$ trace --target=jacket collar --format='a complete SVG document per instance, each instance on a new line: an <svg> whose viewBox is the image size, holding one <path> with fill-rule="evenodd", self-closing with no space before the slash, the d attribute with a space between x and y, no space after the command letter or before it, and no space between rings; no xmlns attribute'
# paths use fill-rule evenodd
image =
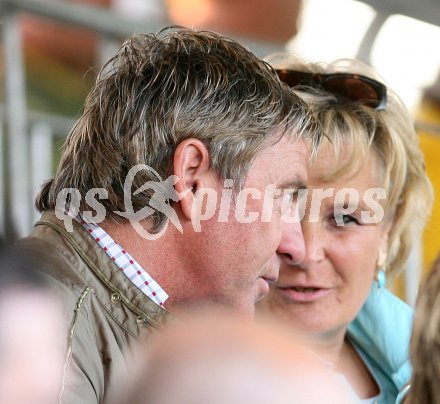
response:
<svg viewBox="0 0 440 404"><path fill-rule="evenodd" d="M138 315L137 320L139 326L143 322L157 328L161 328L166 318L170 316L169 312L155 303L142 293L135 285L130 282L103 250L92 238L82 226L74 220L72 221L73 231L71 232L67 231L63 221L56 217L53 211L44 212L41 218L34 226L48 226L53 230L72 247L85 263L88 267L82 266L76 268L92 287L100 300L104 302L109 303L109 307L118 300L123 303L132 311Z"/></svg>

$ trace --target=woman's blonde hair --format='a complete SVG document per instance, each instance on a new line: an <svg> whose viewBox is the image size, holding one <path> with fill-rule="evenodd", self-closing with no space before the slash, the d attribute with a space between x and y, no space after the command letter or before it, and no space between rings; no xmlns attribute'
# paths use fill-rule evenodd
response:
<svg viewBox="0 0 440 404"><path fill-rule="evenodd" d="M385 110L378 110L357 102L340 103L336 96L326 91L309 87L301 86L293 90L309 103L323 127L324 132L334 147L336 153L340 153L342 145L349 150L347 162L328 176L335 178L367 161L370 150L374 150L380 162L383 175L383 184L387 197L384 203L385 216L392 222L388 240L387 264L388 274L394 275L402 269L406 262L414 239L421 231L430 213L432 202L432 187L426 174L424 160L414 126L407 109L397 95L387 86L387 102ZM314 73L351 73L363 75L381 82L384 82L372 68L359 61L351 59L341 59L328 64L307 62L292 55L276 54L266 60L277 69L288 69Z"/></svg>
<svg viewBox="0 0 440 404"><path fill-rule="evenodd" d="M421 290L417 301L413 333L411 343L411 360L413 367L413 372L410 392L408 398L404 403L412 404L425 403L436 404L440 404L440 386L439 382L440 378L440 255L436 261Z"/></svg>

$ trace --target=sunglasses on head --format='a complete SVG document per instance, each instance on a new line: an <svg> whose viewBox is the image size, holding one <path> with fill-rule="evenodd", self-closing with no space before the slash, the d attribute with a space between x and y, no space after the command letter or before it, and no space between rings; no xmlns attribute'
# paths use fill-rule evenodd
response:
<svg viewBox="0 0 440 404"><path fill-rule="evenodd" d="M347 73L331 73L327 74L311 73L285 69L275 69L281 81L293 88L297 86L308 86L321 89L333 94L337 97L339 103L347 103L354 102L374 108L377 110L384 110L387 102L386 86L375 80L362 75Z"/></svg>

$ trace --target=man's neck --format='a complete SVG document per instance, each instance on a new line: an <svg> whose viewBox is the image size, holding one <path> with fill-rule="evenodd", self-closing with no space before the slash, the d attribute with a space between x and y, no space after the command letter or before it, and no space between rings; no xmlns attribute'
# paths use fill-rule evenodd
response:
<svg viewBox="0 0 440 404"><path fill-rule="evenodd" d="M155 240L150 240L140 236L129 222L117 223L109 218L99 224L113 239L117 243L129 253L137 262L165 291L170 296L164 306L171 311L185 289L184 271L179 270L181 264L179 261L179 246L183 244L179 238L182 235L170 225L167 229L160 237ZM152 224L147 222L142 224L143 228L147 230L151 233Z"/></svg>

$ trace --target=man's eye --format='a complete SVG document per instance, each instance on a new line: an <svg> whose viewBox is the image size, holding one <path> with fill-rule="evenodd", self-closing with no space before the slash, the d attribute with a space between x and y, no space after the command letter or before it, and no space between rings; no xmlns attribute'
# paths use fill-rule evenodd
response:
<svg viewBox="0 0 440 404"><path fill-rule="evenodd" d="M290 204L296 202L298 197L298 191L294 190L296 191L288 191L284 192L283 198L285 203L289 203Z"/></svg>

